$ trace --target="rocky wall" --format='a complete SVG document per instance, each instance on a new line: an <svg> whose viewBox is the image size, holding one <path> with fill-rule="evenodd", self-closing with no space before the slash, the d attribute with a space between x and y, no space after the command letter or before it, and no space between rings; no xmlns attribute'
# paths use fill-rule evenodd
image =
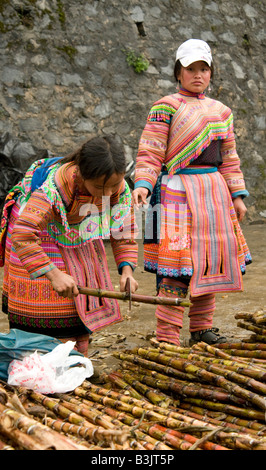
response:
<svg viewBox="0 0 266 470"><path fill-rule="evenodd" d="M266 221L265 91L266 68L264 59L266 39L265 26L265 2L254 0L217 1L207 0L79 0L0 0L0 134L9 133L19 139L31 142L35 147L48 149L54 153L67 153L100 129L104 133L118 133L123 140L128 160L135 159L140 135L149 109L153 102L166 94L175 92L176 84L173 75L175 52L179 44L188 38L201 38L209 43L214 54L215 73L210 96L223 102L233 109L237 146L250 197L246 199L249 209L248 222Z"/></svg>

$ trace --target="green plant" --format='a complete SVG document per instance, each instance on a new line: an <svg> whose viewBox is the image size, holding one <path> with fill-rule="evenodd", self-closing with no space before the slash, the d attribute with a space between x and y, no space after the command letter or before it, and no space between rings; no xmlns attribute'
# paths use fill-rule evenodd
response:
<svg viewBox="0 0 266 470"><path fill-rule="evenodd" d="M137 55L136 55L134 51L127 51L126 54L126 60L128 64L129 65L133 67L136 73L141 73L147 70L149 66L149 62L145 57L143 54Z"/></svg>

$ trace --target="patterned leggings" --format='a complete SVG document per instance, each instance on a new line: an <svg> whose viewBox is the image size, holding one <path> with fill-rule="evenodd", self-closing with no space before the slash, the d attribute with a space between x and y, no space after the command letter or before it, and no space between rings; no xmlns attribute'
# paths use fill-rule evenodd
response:
<svg viewBox="0 0 266 470"><path fill-rule="evenodd" d="M178 306L169 306L159 305L156 310L157 324L156 336L158 341L165 341L179 345L179 330L182 328L183 320L184 307ZM209 294L197 297L190 297L190 299L193 304L189 309L188 315L190 320L189 330L192 332L210 328L212 327L213 316L215 308L215 294ZM164 278L161 283L159 294L160 297L178 297L185 298L188 290L188 286L178 281L166 278Z"/></svg>

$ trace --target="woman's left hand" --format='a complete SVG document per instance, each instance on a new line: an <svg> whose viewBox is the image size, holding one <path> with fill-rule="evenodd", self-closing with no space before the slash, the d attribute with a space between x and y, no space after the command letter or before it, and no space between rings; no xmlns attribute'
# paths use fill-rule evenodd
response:
<svg viewBox="0 0 266 470"><path fill-rule="evenodd" d="M120 279L120 290L121 292L125 292L126 288L126 283L128 277L130 280L131 293L134 293L138 288L138 283L133 276L133 272L131 267L127 265L122 268L122 273Z"/></svg>
<svg viewBox="0 0 266 470"><path fill-rule="evenodd" d="M241 222L243 219L247 211L247 209L245 205L241 196L237 196L233 201L234 206L237 217L239 222Z"/></svg>

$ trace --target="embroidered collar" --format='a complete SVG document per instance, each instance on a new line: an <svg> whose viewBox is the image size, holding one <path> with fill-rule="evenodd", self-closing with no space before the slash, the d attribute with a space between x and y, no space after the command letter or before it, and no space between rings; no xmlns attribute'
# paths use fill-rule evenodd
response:
<svg viewBox="0 0 266 470"><path fill-rule="evenodd" d="M195 97L199 99L205 99L205 93L197 93L191 92L181 87L178 92L178 93L182 95L182 96Z"/></svg>

